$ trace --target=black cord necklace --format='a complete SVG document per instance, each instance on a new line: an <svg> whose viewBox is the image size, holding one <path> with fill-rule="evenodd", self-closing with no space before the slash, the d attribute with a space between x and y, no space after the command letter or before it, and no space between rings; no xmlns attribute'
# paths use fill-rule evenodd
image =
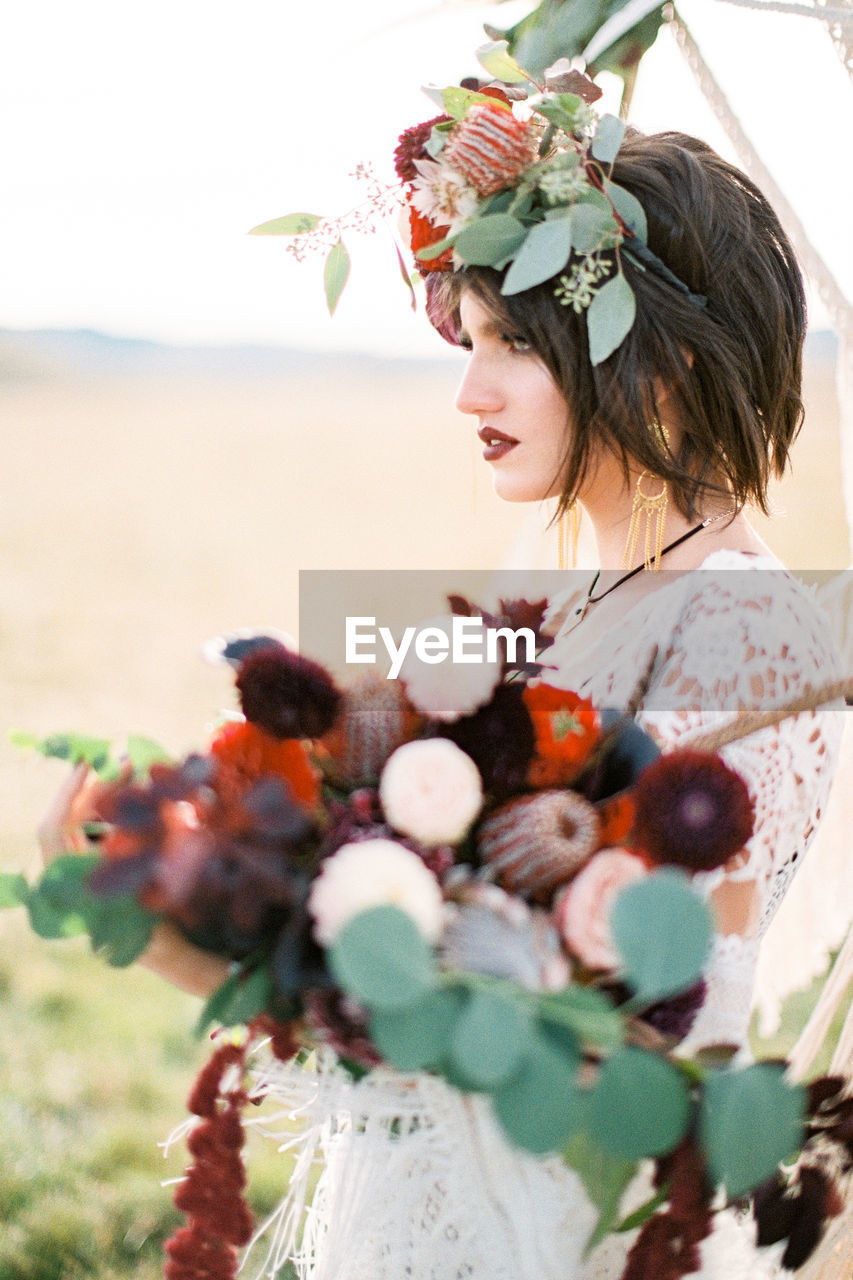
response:
<svg viewBox="0 0 853 1280"><path fill-rule="evenodd" d="M592 595L599 580L601 573L600 568L596 573L591 583L584 603L576 611L577 621L574 625L578 625L584 618L590 605L598 603L626 582L644 570L646 566L642 563L624 574L606 590L597 596ZM660 553L662 557L716 521L731 513L724 512L707 518L665 546Z"/></svg>

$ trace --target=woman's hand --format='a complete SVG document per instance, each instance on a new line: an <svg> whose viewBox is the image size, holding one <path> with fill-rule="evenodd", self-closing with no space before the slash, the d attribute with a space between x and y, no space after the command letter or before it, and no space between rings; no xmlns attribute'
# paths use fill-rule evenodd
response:
<svg viewBox="0 0 853 1280"><path fill-rule="evenodd" d="M38 827L38 839L44 865L48 866L59 856L66 853L85 853L94 847L85 835L84 824L99 820L97 797L103 784L84 762L74 767L58 790ZM148 946L138 961L179 988L197 996L206 997L222 983L228 975L229 965L225 959L196 947L187 941L175 926L163 920L155 928Z"/></svg>

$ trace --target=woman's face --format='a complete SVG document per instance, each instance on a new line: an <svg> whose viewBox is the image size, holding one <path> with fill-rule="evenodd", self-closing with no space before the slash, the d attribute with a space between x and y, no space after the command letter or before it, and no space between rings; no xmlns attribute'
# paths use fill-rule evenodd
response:
<svg viewBox="0 0 853 1280"><path fill-rule="evenodd" d="M461 345L470 352L468 365L455 401L460 412L476 415L485 460L492 466L494 490L504 500L517 502L534 501L558 495L561 489L561 473L570 415L566 401L540 357L523 339L507 330L469 289L463 295L460 307Z"/></svg>

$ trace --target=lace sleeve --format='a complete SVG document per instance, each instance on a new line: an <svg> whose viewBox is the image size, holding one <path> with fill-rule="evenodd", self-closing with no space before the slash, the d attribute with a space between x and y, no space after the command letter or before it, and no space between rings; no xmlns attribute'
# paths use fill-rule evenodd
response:
<svg viewBox="0 0 853 1280"><path fill-rule="evenodd" d="M665 748L673 748L747 710L772 706L838 674L838 661L827 639L828 630L810 592L782 571L757 562L724 553L706 563L715 572L687 577L674 626L655 670L642 722ZM721 869L695 876L695 884L708 896L726 882L751 886L754 898L753 923L741 933L716 937L707 975L709 990L704 1010L692 1034L689 1047L720 1040L742 1043L745 1039L759 941L814 833L826 803L840 742L841 716L834 711L810 711L723 748L722 758L745 779L754 803L754 834L746 847Z"/></svg>

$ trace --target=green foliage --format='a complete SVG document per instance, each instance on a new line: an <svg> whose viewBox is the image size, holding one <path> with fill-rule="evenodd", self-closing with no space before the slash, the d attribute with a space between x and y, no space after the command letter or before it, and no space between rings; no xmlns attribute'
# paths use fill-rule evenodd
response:
<svg viewBox="0 0 853 1280"><path fill-rule="evenodd" d="M641 204L634 195L615 183L608 182L605 188L606 193L619 215L633 234L645 244L647 241L647 222L645 212Z"/></svg>
<svg viewBox="0 0 853 1280"><path fill-rule="evenodd" d="M521 1072L494 1094L493 1103L498 1118L511 1142L524 1149L539 1154L562 1149L583 1121L582 1104L576 1081L579 1059L554 1047L543 1036L537 1035L532 1038Z"/></svg>
<svg viewBox="0 0 853 1280"><path fill-rule="evenodd" d="M657 1055L627 1045L601 1066L596 1083L589 1098L587 1123L597 1142L606 1152L630 1160L663 1154L673 1149L684 1135L690 1118L690 1099L686 1083L679 1069Z"/></svg>
<svg viewBox="0 0 853 1280"><path fill-rule="evenodd" d="M154 740L140 735L131 735L127 737L126 748L126 756L136 778L145 778L149 773L152 765L161 763L166 764L172 763L173 758L161 745Z"/></svg>
<svg viewBox="0 0 853 1280"><path fill-rule="evenodd" d="M603 164L612 164L615 159L625 133L625 123L617 117L607 113L600 118L592 143L591 148L593 157Z"/></svg>
<svg viewBox="0 0 853 1280"><path fill-rule="evenodd" d="M440 1069L447 1058L449 1045L461 1010L466 1000L466 994L461 988L448 986L429 990L419 999L401 1010L373 1012L370 1022L371 1037L384 1058L403 1071Z"/></svg>
<svg viewBox="0 0 853 1280"><path fill-rule="evenodd" d="M42 937L50 939L65 938L88 932L93 949L102 954L109 964L116 967L127 967L147 948L158 917L144 908L130 895L104 897L94 894L88 887L88 877L101 860L97 854L88 855L68 854L55 859L46 870L37 884L27 891L23 899L28 909L33 930Z"/></svg>
<svg viewBox="0 0 853 1280"><path fill-rule="evenodd" d="M516 294L543 282L563 270L569 259L572 247L572 227L570 218L564 217L559 219L538 223L530 228L504 279L501 292L506 295Z"/></svg>
<svg viewBox="0 0 853 1280"><path fill-rule="evenodd" d="M581 56L607 20L614 17L626 7L630 0L540 0L539 4L521 21L504 32L487 25L486 32L495 39L506 38L513 56L535 76L540 76L549 66L562 57L572 58ZM664 6L662 2L616 39L602 47L588 67L589 74L595 75L604 69L626 78L632 74L638 60L654 42L663 19Z"/></svg>
<svg viewBox="0 0 853 1280"><path fill-rule="evenodd" d="M350 272L350 260L349 255L342 241L338 240L327 256L324 269L324 285L327 304L330 315L334 314Z"/></svg>
<svg viewBox="0 0 853 1280"><path fill-rule="evenodd" d="M22 874L5 872L0 874L0 909L19 906L25 904L29 893L29 888L25 878Z"/></svg>
<svg viewBox="0 0 853 1280"><path fill-rule="evenodd" d="M97 773L102 774L111 764L109 740L82 734L62 733L52 734L44 738L21 731L11 731L10 740L14 745L25 748L31 748L48 758L55 758L67 761L73 765L84 763Z"/></svg>
<svg viewBox="0 0 853 1280"><path fill-rule="evenodd" d="M575 1133L563 1151L563 1158L566 1164L578 1173L586 1191L598 1214L598 1220L595 1229L586 1246L586 1254L590 1252L609 1234L616 1228L620 1219L619 1208L622 1195L636 1173L638 1166L636 1161L609 1153L593 1141L585 1130L581 1129Z"/></svg>
<svg viewBox="0 0 853 1280"><path fill-rule="evenodd" d="M455 86L451 86L440 91L436 94L427 94L435 99L438 105L454 120L462 119L473 104L477 103L489 103L494 105L496 100L492 97L470 90Z"/></svg>
<svg viewBox="0 0 853 1280"><path fill-rule="evenodd" d="M322 216L303 212L297 212L288 214L278 218L266 221L249 230L249 235L295 235L304 234L313 230L323 220Z"/></svg>
<svg viewBox="0 0 853 1280"><path fill-rule="evenodd" d="M208 998L203 1007L196 1026L196 1035L201 1037L211 1025L217 1024L230 1027L248 1023L268 1008L273 998L273 985L270 973L266 966L257 964L252 966L247 962L233 968L224 981Z"/></svg>
<svg viewBox="0 0 853 1280"><path fill-rule="evenodd" d="M455 249L460 258L471 265L494 266L518 250L528 231L518 219L507 213L494 213L478 218L464 227L456 236Z"/></svg>
<svg viewBox="0 0 853 1280"><path fill-rule="evenodd" d="M778 1164L791 1156L802 1142L805 1099L803 1088L785 1081L783 1065L764 1062L743 1069L711 1072L706 1079L700 1110L699 1135L711 1175L716 1182L725 1184L729 1199L737 1199L751 1191L772 1175Z"/></svg>
<svg viewBox="0 0 853 1280"><path fill-rule="evenodd" d="M535 102L535 110L553 125L561 129L569 135L573 134L585 117L586 105L580 96L568 93L563 93Z"/></svg>
<svg viewBox="0 0 853 1280"><path fill-rule="evenodd" d="M527 83L531 78L508 52L508 43L504 40L495 40L481 46L476 51L476 55L481 64L493 79L508 84L518 84Z"/></svg>
<svg viewBox="0 0 853 1280"><path fill-rule="evenodd" d="M540 994L537 1003L537 1010L540 1021L547 1028L568 1031L588 1048L604 1053L614 1052L624 1041L624 1021L606 996L592 988L571 985L558 992Z"/></svg>
<svg viewBox="0 0 853 1280"><path fill-rule="evenodd" d="M530 1013L521 999L510 994L487 989L476 989L457 1019L450 1045L450 1059L453 1066L476 1088L491 1092L517 1075L524 1058L531 1031Z"/></svg>
<svg viewBox="0 0 853 1280"><path fill-rule="evenodd" d="M637 1002L650 1003L693 986L699 979L711 945L712 927L709 911L681 873L666 869L630 885L617 896L610 914L610 925L614 943L622 960L624 978L636 993ZM600 296L615 282L610 280L596 296L590 312Z"/></svg>
<svg viewBox="0 0 853 1280"><path fill-rule="evenodd" d="M430 947L409 915L394 906L380 906L360 912L345 925L327 953L330 968L346 992L365 1004L372 1010L393 1010L412 1004L436 983L434 958Z"/></svg>

